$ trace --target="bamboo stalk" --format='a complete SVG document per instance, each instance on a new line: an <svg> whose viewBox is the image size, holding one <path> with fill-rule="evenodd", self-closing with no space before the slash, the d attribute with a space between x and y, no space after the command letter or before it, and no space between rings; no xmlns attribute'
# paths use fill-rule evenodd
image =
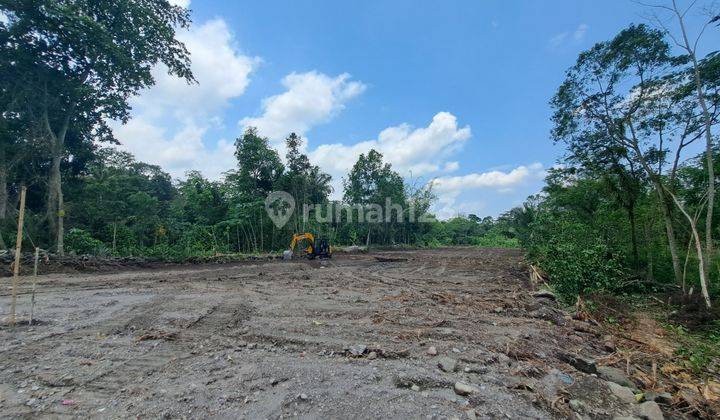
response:
<svg viewBox="0 0 720 420"><path fill-rule="evenodd" d="M25 211L26 191L27 189L24 185L21 189L20 204L16 242L15 262L13 269L12 297L11 310L11 320L10 324L14 327L16 322L16 312L17 290L19 279L21 253L23 234L24 215Z"/></svg>

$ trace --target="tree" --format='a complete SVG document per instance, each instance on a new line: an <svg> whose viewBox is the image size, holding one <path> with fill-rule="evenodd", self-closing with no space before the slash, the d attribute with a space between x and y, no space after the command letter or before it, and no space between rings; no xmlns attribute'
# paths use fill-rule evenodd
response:
<svg viewBox="0 0 720 420"><path fill-rule="evenodd" d="M662 32L643 25L634 25L622 31L613 40L597 44L589 50L581 53L575 66L568 71L566 78L551 103L555 110L553 137L568 144L571 153L590 148L606 151L619 150L624 158L642 168L655 190L662 207L675 279L680 284L682 276L672 215L673 208L677 208L689 221L694 237L700 241L691 218L672 190L673 178L684 148L702 136L703 130L698 117L692 110L684 76L688 59L684 56L673 56ZM708 307L710 302L707 292L707 279L703 266L700 270L700 282ZM674 156L668 181L663 174L666 156ZM697 255L703 265L703 254ZM674 147L674 153L670 153L670 146Z"/></svg>
<svg viewBox="0 0 720 420"><path fill-rule="evenodd" d="M710 271L709 263L713 253L713 217L715 205L716 181L713 159L713 147L712 126L717 123L718 102L720 78L718 73L720 65L719 57L714 53L702 60L698 59L698 44L707 26L717 21L719 17L710 12L710 18L700 31L697 37L691 43L685 18L696 2L692 2L684 11L680 8L676 0L672 0L670 6L658 5L653 7L668 11L677 23L680 36L676 37L667 27L663 20L655 16L655 20L679 48L683 50L689 58L690 65L685 74L687 87L694 92L696 103L700 110L699 114L702 127L702 133L705 139L705 151L706 169L708 180L706 189L708 203L705 221L705 271Z"/></svg>
<svg viewBox="0 0 720 420"><path fill-rule="evenodd" d="M264 199L267 194L272 191L275 184L285 169L276 151L269 146L268 139L259 136L256 128L248 127L242 136L235 141L235 153L238 163L238 169L230 174L229 178L237 185L239 193L254 198L260 198Z"/></svg>
<svg viewBox="0 0 720 420"><path fill-rule="evenodd" d="M5 57L16 71L16 80L25 88L17 96L36 129L40 140L47 143L51 161L48 184L47 221L57 230L57 251L63 253L64 207L61 173L61 165L66 156L66 138L71 129L80 137L113 141L112 133L107 125L107 118L127 121L130 107L127 101L131 96L154 83L151 70L158 63L164 64L169 73L190 81L194 80L190 69L189 56L183 44L175 38L176 28L189 26L188 10L171 4L166 0L49 0L7 1L0 2L0 10L10 21L1 27Z"/></svg>
<svg viewBox="0 0 720 420"><path fill-rule="evenodd" d="M382 207L389 203L404 206L406 202L405 187L402 177L394 171L389 163L383 163L383 155L372 149L366 154L361 154L348 175L348 179L344 181L344 201L350 204L363 206L366 216L370 216L379 211L384 222L386 239L389 235L390 221L391 214L382 214ZM368 223L368 234L366 242L370 243L371 227ZM385 208L385 212L390 212L390 208Z"/></svg>

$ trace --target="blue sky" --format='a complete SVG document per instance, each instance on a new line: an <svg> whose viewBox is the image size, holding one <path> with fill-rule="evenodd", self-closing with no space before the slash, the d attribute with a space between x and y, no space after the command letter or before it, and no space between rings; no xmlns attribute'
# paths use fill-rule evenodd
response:
<svg viewBox="0 0 720 420"><path fill-rule="evenodd" d="M127 125L114 128L124 146L142 160L160 164L177 177L194 168L215 179L233 166L232 142L248 124L257 126L282 153L282 137L295 130L307 138L306 150L312 160L333 175L337 196L341 195L341 178L360 152L378 148L402 175L421 183L436 179L437 211L442 217L469 213L496 216L541 189L544 170L556 163L563 150L550 142L549 100L579 52L612 36L631 22L646 22L647 9L630 1L396 1L229 1L174 0L192 8L193 28L179 35L190 49L199 86L186 86L156 69L158 85L133 100L135 118ZM718 45L719 30L712 28L704 39L705 45ZM693 15L690 22L700 22L700 16Z"/></svg>

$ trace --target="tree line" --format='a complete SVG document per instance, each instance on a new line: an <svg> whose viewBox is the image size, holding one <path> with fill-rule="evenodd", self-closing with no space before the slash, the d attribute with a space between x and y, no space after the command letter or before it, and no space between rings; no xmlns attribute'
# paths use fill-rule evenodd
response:
<svg viewBox="0 0 720 420"><path fill-rule="evenodd" d="M133 156L112 146L118 143L107 123L112 120L126 122L130 117L129 99L154 83L151 70L159 65L188 83L197 83L190 68L190 54L176 36L176 29L190 26L189 11L164 0L34 0L26 1L0 1L0 107L0 250L13 246L19 187L28 186L26 227L29 244L62 254L69 252L176 259L227 252L264 252L286 248L293 232L312 231L340 244L425 245L486 243L513 246L517 242L491 220L461 217L443 223L429 216L429 223L419 223L420 216L428 214L434 195L429 187L410 185L374 150L360 156L344 182L343 200L331 201L331 178L301 153L303 139L292 133L286 138L287 154L284 161L255 128L249 128L234 142L237 165L216 182L193 170L183 180L174 180L158 166L136 161ZM302 204L322 204L330 208L350 203L363 211L375 205L383 206L388 197L405 211L412 211L414 223L399 223L397 217L366 224L347 215L340 219L318 222L314 214L306 221L301 215ZM288 191L296 201L296 210L288 225L278 229L266 214L263 201L274 190Z"/></svg>
<svg viewBox="0 0 720 420"><path fill-rule="evenodd" d="M653 19L656 24L630 25L611 39L580 53L550 103L553 110L553 140L564 145L566 153L559 165L549 172L543 192L504 215L515 227L531 259L540 265L568 297L600 290L618 292L676 289L686 296L699 295L708 308L720 289L720 267L715 243L718 235L716 188L719 153L716 131L720 109L720 56L715 50L700 56L699 47L702 33L718 20L709 15L697 38L691 40L687 20L690 9L683 9L674 1L669 5L656 7L662 14Z"/></svg>

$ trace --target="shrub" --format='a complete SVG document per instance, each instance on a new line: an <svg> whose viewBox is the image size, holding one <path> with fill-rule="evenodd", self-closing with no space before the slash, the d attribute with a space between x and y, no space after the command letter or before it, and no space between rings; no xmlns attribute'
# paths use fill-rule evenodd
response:
<svg viewBox="0 0 720 420"><path fill-rule="evenodd" d="M620 283L627 275L622 254L611 248L601 233L589 226L567 216L544 213L531 225L531 233L527 246L530 259L536 261L547 273L556 291L568 302L572 302L578 295L601 291L615 291Z"/></svg>
<svg viewBox="0 0 720 420"><path fill-rule="evenodd" d="M84 230L76 228L72 228L65 236L65 245L68 251L74 252L77 254L107 254L107 248L103 242L92 237L90 233Z"/></svg>

